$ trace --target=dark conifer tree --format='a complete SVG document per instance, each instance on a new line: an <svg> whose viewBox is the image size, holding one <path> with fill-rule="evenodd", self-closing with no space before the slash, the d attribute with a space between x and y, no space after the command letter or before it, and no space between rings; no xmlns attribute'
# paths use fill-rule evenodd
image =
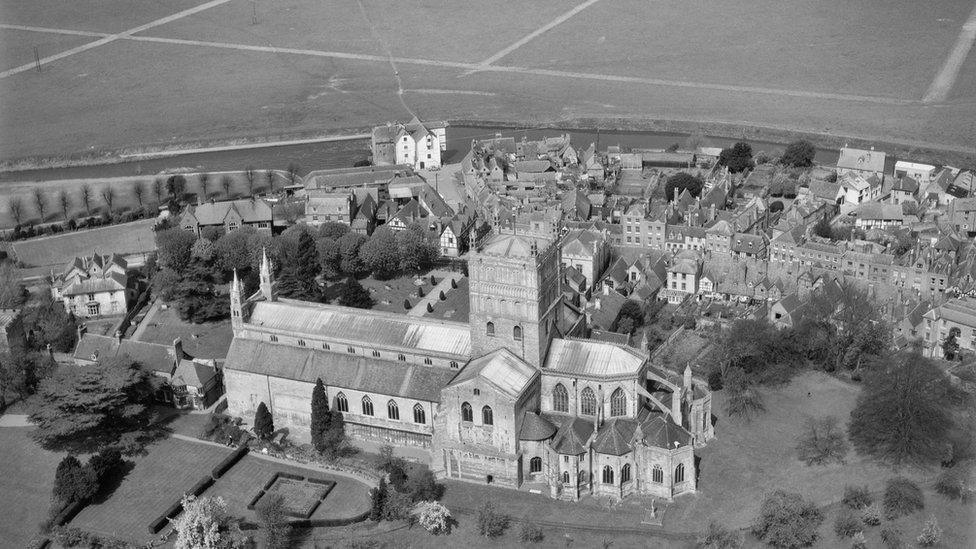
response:
<svg viewBox="0 0 976 549"><path fill-rule="evenodd" d="M314 239L307 231L300 234L296 245L290 250L283 254L284 258L277 282L277 289L280 296L309 301L318 301L321 295L316 279L321 269Z"/></svg>
<svg viewBox="0 0 976 549"><path fill-rule="evenodd" d="M343 306L367 309L372 307L374 302L368 291L353 277L349 277L346 282L339 299L339 304Z"/></svg>
<svg viewBox="0 0 976 549"><path fill-rule="evenodd" d="M265 439L271 436L274 431L273 418L264 402L261 402L258 407L255 416L253 429L255 434L261 439Z"/></svg>
<svg viewBox="0 0 976 549"><path fill-rule="evenodd" d="M311 425L310 427L312 444L320 453L327 451L328 435L328 431L331 425L331 414L324 385L321 379L317 379L316 384L312 392L311 409Z"/></svg>

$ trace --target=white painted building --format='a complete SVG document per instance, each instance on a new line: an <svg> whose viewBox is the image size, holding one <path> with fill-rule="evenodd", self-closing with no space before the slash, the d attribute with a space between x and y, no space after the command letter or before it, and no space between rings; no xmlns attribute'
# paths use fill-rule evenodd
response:
<svg viewBox="0 0 976 549"><path fill-rule="evenodd" d="M377 165L396 164L409 165L418 170L437 169L441 166L441 152L446 149L446 128L442 125L428 127L415 116L408 124L392 123L374 128L372 135L373 162Z"/></svg>

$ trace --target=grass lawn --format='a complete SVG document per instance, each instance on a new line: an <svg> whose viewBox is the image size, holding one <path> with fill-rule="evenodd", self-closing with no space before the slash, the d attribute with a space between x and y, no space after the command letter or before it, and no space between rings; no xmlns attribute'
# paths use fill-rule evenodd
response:
<svg viewBox="0 0 976 549"><path fill-rule="evenodd" d="M12 248L18 259L26 264L34 266L64 266L76 256L90 255L94 251L104 254L116 253L123 255L154 251L155 247L154 235L151 228L155 220L149 219L117 225L78 231L14 242Z"/></svg>
<svg viewBox="0 0 976 549"><path fill-rule="evenodd" d="M227 319L199 324L192 323L181 320L175 308L171 307L165 310L157 307L143 319L141 326L146 326L137 339L141 341L168 345L172 344L174 339L181 338L184 350L192 356L200 358L225 358L233 337L231 321Z"/></svg>
<svg viewBox="0 0 976 549"><path fill-rule="evenodd" d="M819 372L806 372L786 386L762 390L766 412L749 422L739 418L729 419L724 412L725 395L721 391L713 394L712 414L718 418L715 427L716 438L700 451L699 494L680 497L665 516L664 526L668 529L694 531L713 518L732 526L744 527L750 524L757 514L765 492L778 488L800 493L820 505L827 505L841 500L845 484L869 485L872 490L880 490L885 480L896 474L893 469L850 451L846 463L826 466L807 466L796 458L796 437L809 417L835 416L845 425L854 406L859 389ZM938 472L904 468L897 473L928 483Z"/></svg>
<svg viewBox="0 0 976 549"><path fill-rule="evenodd" d="M404 300L409 298L413 306L420 299L417 295L418 286L414 283L416 279L412 276L403 276L389 280L378 280L371 276L359 281L369 292L375 303L371 310L400 313L405 315L406 311L403 307ZM420 279L425 283L421 286L425 294L432 288L428 275Z"/></svg>
<svg viewBox="0 0 976 549"><path fill-rule="evenodd" d="M34 47L37 47L38 54L41 58L82 45L95 39L90 37L33 32L29 31L10 29L0 29L0 70L11 69L35 61Z"/></svg>
<svg viewBox="0 0 976 549"><path fill-rule="evenodd" d="M434 307L434 311L429 313L425 312L423 316L447 320L462 322L468 322L469 318L469 281L466 276L457 281L457 288L451 290L445 294L446 299L443 301L437 301Z"/></svg>
<svg viewBox="0 0 976 549"><path fill-rule="evenodd" d="M18 427L0 427L0 489L4 499L3 511L0 515L0 544L9 547L26 547L28 542L38 531L38 525L48 514L55 470L63 455L41 449L30 437L31 429Z"/></svg>
<svg viewBox="0 0 976 549"><path fill-rule="evenodd" d="M0 4L0 13L3 13L3 23L107 33L117 33L172 14L203 3L197 0L80 0L67 3L56 0L43 0L28 2L22 2L15 0L3 0Z"/></svg>

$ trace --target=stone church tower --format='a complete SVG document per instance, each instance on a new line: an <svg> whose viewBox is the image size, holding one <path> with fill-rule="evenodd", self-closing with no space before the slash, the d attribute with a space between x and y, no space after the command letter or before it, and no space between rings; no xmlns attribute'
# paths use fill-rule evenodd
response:
<svg viewBox="0 0 976 549"><path fill-rule="evenodd" d="M472 246L468 265L470 288L470 325L473 357L478 357L500 348L506 348L535 368L542 368L551 340L556 336L561 292L560 285L560 247L557 242L518 234L496 234L488 237L480 247Z"/></svg>

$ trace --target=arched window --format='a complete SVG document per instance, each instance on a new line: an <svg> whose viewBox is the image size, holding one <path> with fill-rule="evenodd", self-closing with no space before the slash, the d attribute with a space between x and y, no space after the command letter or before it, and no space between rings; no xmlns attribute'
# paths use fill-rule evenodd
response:
<svg viewBox="0 0 976 549"><path fill-rule="evenodd" d="M569 472L565 470L562 474L562 482L565 484L569 484L570 480Z"/></svg>
<svg viewBox="0 0 976 549"><path fill-rule="evenodd" d="M530 473L538 473L542 471L542 462L541 457L534 457L530 459Z"/></svg>
<svg viewBox="0 0 976 549"><path fill-rule="evenodd" d="M521 341L522 339L522 328L519 326L515 326L513 329L513 339L517 341Z"/></svg>
<svg viewBox="0 0 976 549"><path fill-rule="evenodd" d="M362 397L362 414L364 415L373 416L374 414L373 405L370 398L367 396Z"/></svg>
<svg viewBox="0 0 976 549"><path fill-rule="evenodd" d="M652 481L659 484L663 483L663 469L658 465L654 465L652 469Z"/></svg>
<svg viewBox="0 0 976 549"><path fill-rule="evenodd" d="M396 402L391 399L388 403L387 408L388 418L392 420L399 420L399 411L398 406Z"/></svg>
<svg viewBox="0 0 976 549"><path fill-rule="evenodd" d="M623 466L621 472L621 483L625 483L631 480L631 467L629 463Z"/></svg>
<svg viewBox="0 0 976 549"><path fill-rule="evenodd" d="M622 388L617 388L611 395L611 407L610 416L619 416L626 415L627 405L626 396Z"/></svg>
<svg viewBox="0 0 976 549"><path fill-rule="evenodd" d="M580 413L586 415L595 415L596 411L596 399L594 391L588 387L582 390L580 394Z"/></svg>
<svg viewBox="0 0 976 549"><path fill-rule="evenodd" d="M466 402L463 402L461 408L461 417L462 421L467 422L473 422L473 415L472 408L470 404Z"/></svg>
<svg viewBox="0 0 976 549"><path fill-rule="evenodd" d="M580 470L578 474L578 484L583 486L586 482L587 478L586 471L585 471Z"/></svg>
<svg viewBox="0 0 976 549"><path fill-rule="evenodd" d="M484 425L493 425L493 414L492 409L488 406L484 406L482 410L483 422Z"/></svg>
<svg viewBox="0 0 976 549"><path fill-rule="evenodd" d="M568 393L565 387L561 383L557 383L553 390L552 405L554 411L563 412L568 412Z"/></svg>
<svg viewBox="0 0 976 549"><path fill-rule="evenodd" d="M341 392L337 394L336 399L335 407L341 412L348 412L348 402L346 396Z"/></svg>
<svg viewBox="0 0 976 549"><path fill-rule="evenodd" d="M614 473L613 468L608 465L603 467L602 476L602 482L605 484L614 484Z"/></svg>
<svg viewBox="0 0 976 549"><path fill-rule="evenodd" d="M684 482L684 467L683 463L679 463L675 469L674 474L674 483Z"/></svg>
<svg viewBox="0 0 976 549"><path fill-rule="evenodd" d="M426 424L426 414L424 409L421 404L417 403L413 408L414 422L420 424Z"/></svg>
<svg viewBox="0 0 976 549"><path fill-rule="evenodd" d="M495 334L495 328L494 323L489 321L486 325L486 335L492 338Z"/></svg>

